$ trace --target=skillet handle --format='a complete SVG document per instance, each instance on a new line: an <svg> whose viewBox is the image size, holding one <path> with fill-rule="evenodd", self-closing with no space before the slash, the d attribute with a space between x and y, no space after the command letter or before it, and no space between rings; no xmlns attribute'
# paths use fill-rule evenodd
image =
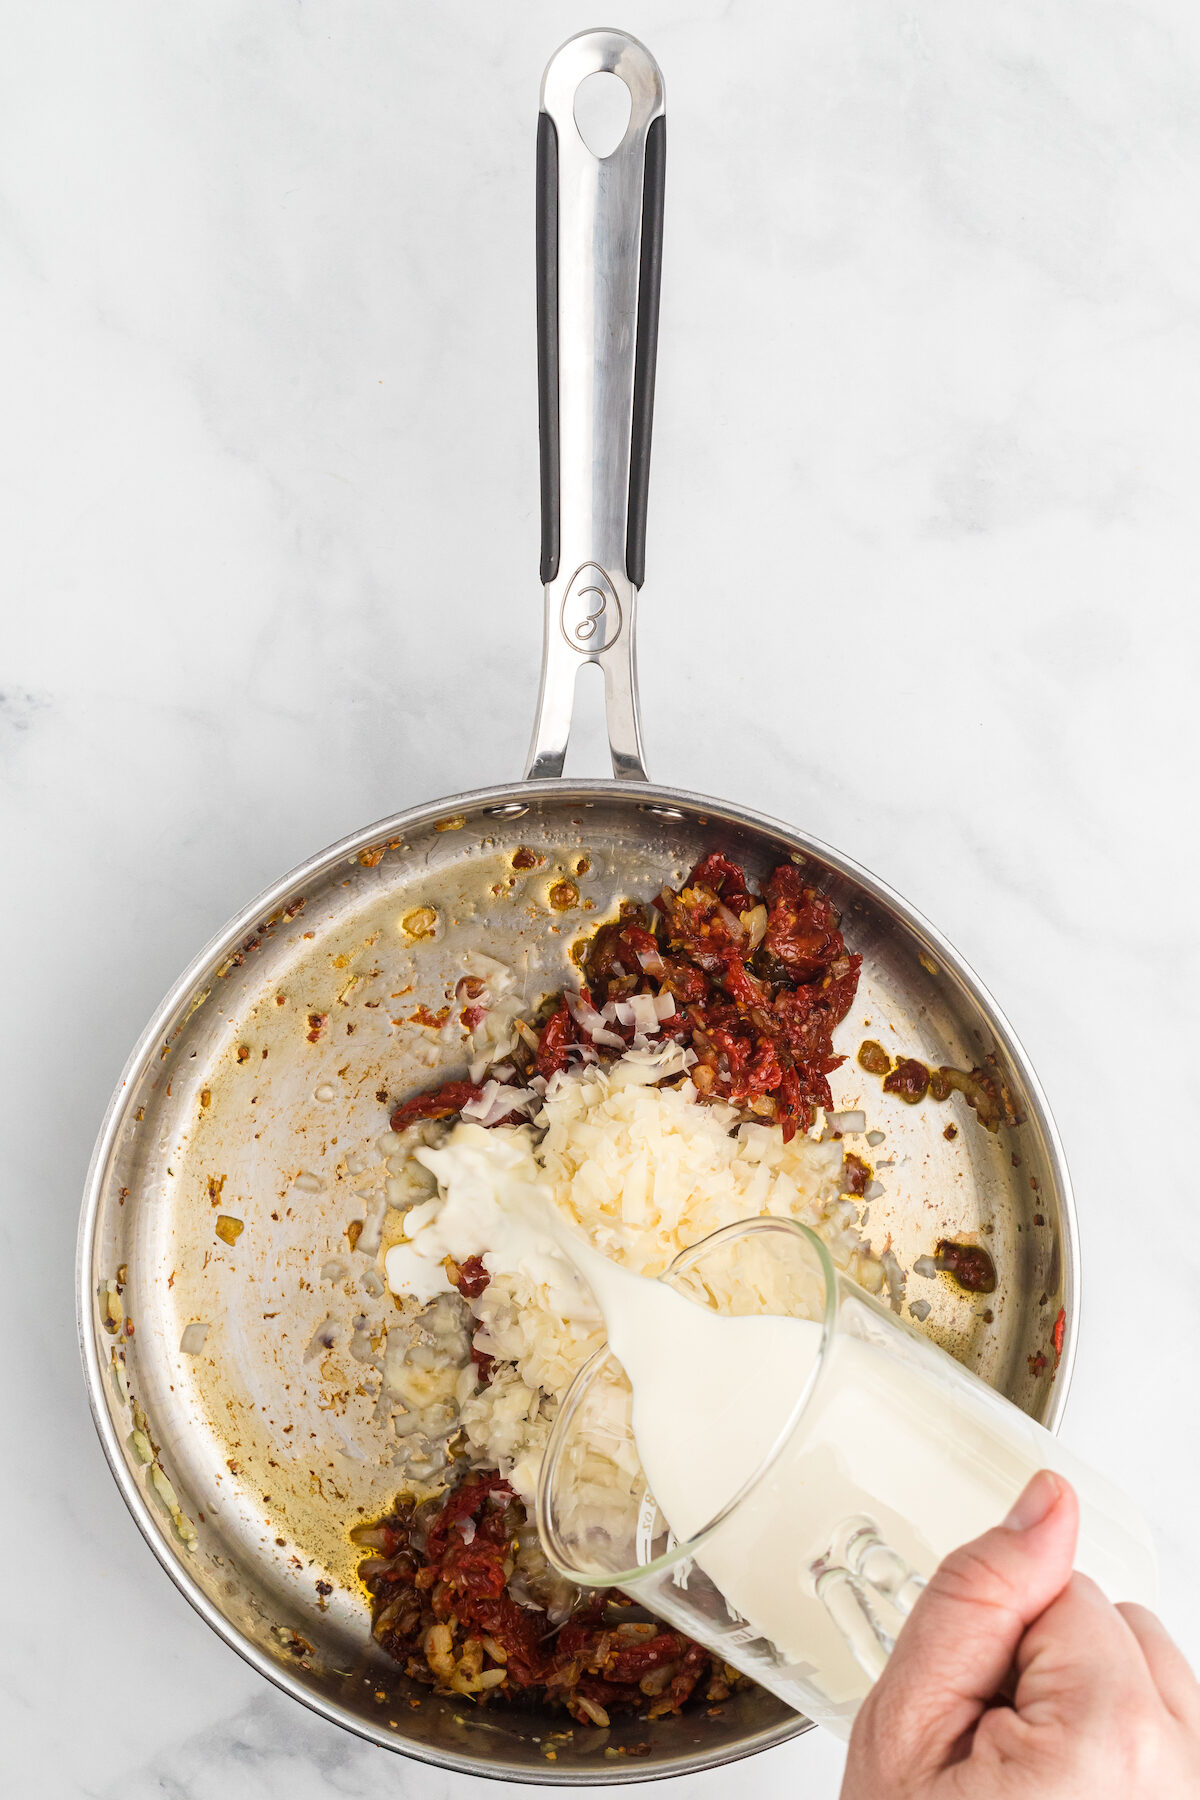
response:
<svg viewBox="0 0 1200 1800"><path fill-rule="evenodd" d="M545 623L541 688L526 773L531 778L561 776L569 736L576 675L583 661L604 669L608 729L614 776L647 780L640 732L634 644L635 606L643 574L661 265L665 148L664 86L657 64L640 42L623 33L598 29L570 39L551 59L543 80L537 156L537 284L542 547ZM628 95L628 124L614 149L601 141L605 116L588 110L596 75L618 77Z"/></svg>

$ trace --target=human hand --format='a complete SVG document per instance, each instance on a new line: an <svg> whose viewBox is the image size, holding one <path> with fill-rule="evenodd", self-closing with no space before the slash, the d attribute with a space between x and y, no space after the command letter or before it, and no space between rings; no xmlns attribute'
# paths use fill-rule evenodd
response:
<svg viewBox="0 0 1200 1800"><path fill-rule="evenodd" d="M956 1551L941 1564L914 1607L883 1673L864 1703L851 1737L840 1800L1200 1800L1200 1687L1181 1653L1153 1614L1138 1605L1112 1606L1089 1578L1071 1572L1078 1530L1078 1501L1068 1483L1044 1470L1027 1485L1004 1524Z"/></svg>

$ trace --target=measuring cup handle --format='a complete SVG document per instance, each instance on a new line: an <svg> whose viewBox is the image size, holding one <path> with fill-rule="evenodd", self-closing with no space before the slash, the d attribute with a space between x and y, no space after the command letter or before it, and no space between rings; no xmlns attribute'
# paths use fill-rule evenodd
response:
<svg viewBox="0 0 1200 1800"><path fill-rule="evenodd" d="M811 1566L814 1590L856 1661L872 1682L879 1677L895 1643L895 1637L925 1585L925 1579L883 1540L874 1521L862 1514L843 1520L834 1530L828 1548Z"/></svg>
<svg viewBox="0 0 1200 1800"><path fill-rule="evenodd" d="M570 39L551 59L543 80L537 156L537 278L542 580L545 592L545 631L541 689L526 775L536 778L561 775L570 728L575 680L581 662L595 662L604 669L609 736L614 775L646 780L638 707L634 645L634 607L643 576L660 287L665 159L664 86L657 64L642 44L624 33L600 29ZM618 77L630 97L628 123L615 149L592 148L579 123L578 95L589 76Z"/></svg>

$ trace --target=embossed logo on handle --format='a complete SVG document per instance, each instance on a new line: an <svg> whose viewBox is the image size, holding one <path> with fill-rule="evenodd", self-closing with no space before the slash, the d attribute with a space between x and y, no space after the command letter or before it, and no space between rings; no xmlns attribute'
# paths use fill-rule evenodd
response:
<svg viewBox="0 0 1200 1800"><path fill-rule="evenodd" d="M561 607L561 629L567 644L581 654L593 655L610 647L619 637L622 625L622 614L619 600L610 578L599 564L587 562L576 571L566 591Z"/></svg>

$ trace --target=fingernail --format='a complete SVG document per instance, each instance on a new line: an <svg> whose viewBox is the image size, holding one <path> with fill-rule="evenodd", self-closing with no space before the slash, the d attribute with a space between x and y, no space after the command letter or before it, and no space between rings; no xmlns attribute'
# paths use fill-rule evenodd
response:
<svg viewBox="0 0 1200 1800"><path fill-rule="evenodd" d="M1047 1470L1041 1470L1033 1477L1020 1494L1003 1522L1005 1527L1019 1531L1029 1530L1042 1522L1058 1502L1061 1492L1061 1485L1056 1475Z"/></svg>

